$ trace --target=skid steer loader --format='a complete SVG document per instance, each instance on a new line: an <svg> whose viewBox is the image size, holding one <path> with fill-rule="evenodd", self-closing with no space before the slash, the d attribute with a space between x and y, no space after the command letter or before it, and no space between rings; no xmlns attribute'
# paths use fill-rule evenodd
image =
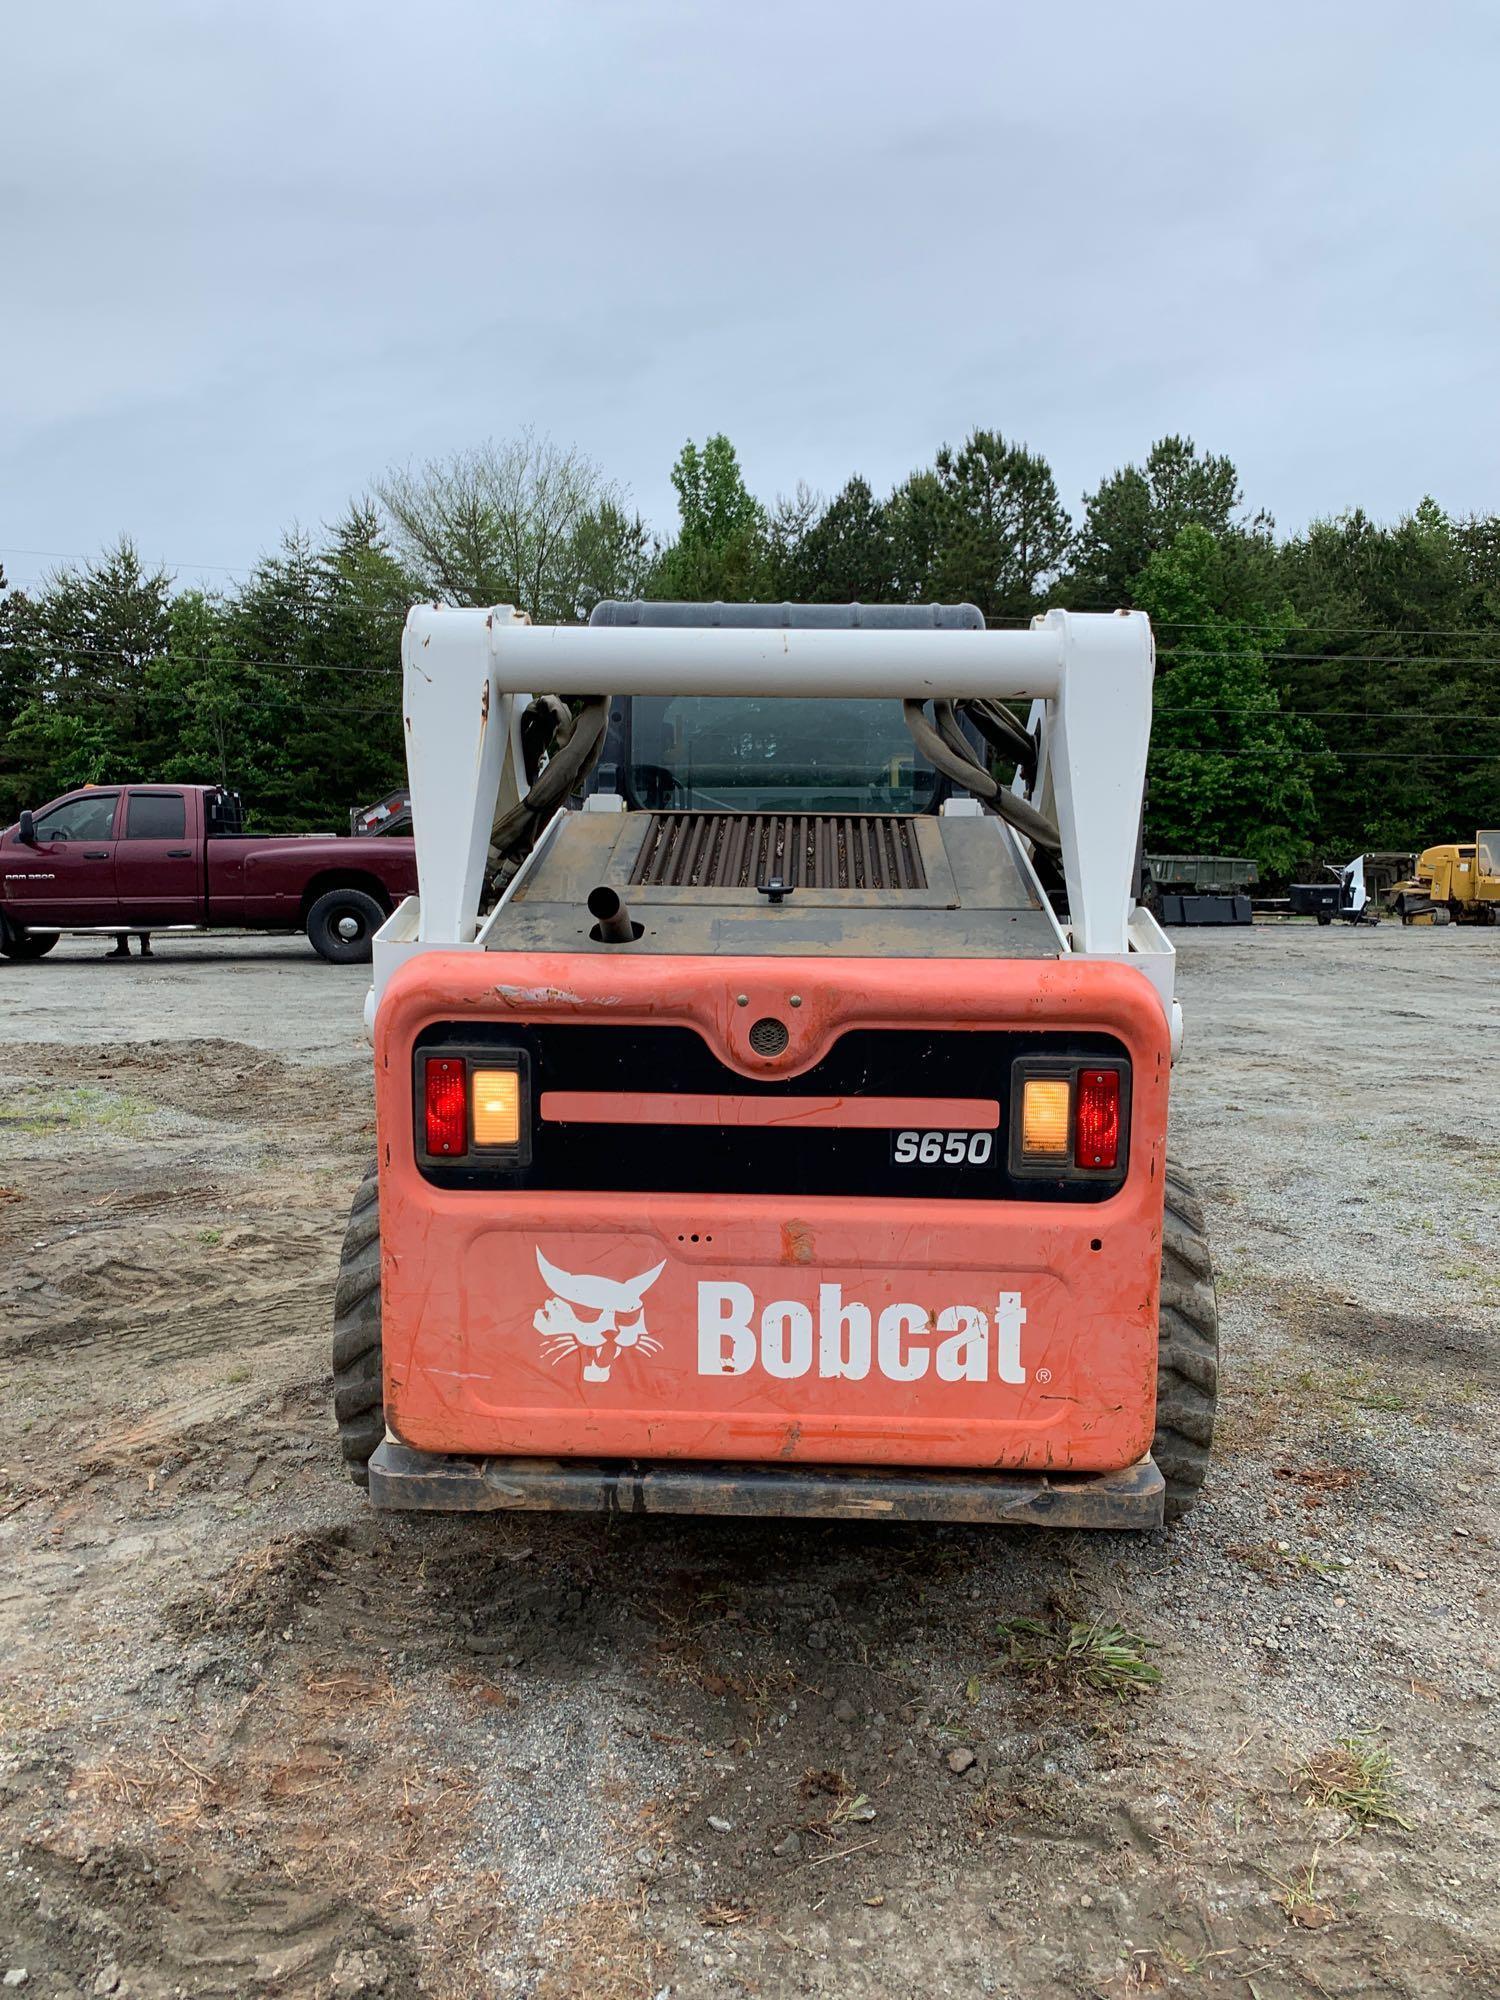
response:
<svg viewBox="0 0 1500 2000"><path fill-rule="evenodd" d="M335 1400L345 1459L378 1508L687 1511L1151 1528L1192 1503L1209 1460L1217 1373L1216 1306L1200 1202L1167 1155L1167 1089L1180 1026L1172 946L1134 895L1154 660L1146 617L1048 613L1025 632L989 632L974 608L602 605L586 627L535 627L512 610L413 609L404 632L405 724L420 887L378 933L367 1021L375 1048L378 1160L355 1198L336 1295Z"/></svg>

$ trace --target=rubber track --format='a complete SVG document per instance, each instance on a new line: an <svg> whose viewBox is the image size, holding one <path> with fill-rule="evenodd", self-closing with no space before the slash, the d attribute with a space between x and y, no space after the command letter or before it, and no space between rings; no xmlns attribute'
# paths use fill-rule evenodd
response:
<svg viewBox="0 0 1500 2000"><path fill-rule="evenodd" d="M345 1235L335 1296L333 1344L334 1407L342 1451L352 1478L362 1486L368 1483L368 1460L385 1435L381 1333L381 1265L378 1172L373 1162L355 1194Z"/></svg>
<svg viewBox="0 0 1500 2000"><path fill-rule="evenodd" d="M1166 1517L1177 1519L1196 1501L1211 1459L1218 1383L1218 1314L1204 1212L1191 1183L1178 1167L1169 1160L1166 1171L1157 1397L1157 1422L1152 1451L1166 1481Z"/></svg>

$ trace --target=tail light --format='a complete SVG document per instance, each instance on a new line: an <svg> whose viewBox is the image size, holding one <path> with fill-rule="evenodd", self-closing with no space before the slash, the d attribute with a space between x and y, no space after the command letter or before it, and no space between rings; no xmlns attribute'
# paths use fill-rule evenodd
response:
<svg viewBox="0 0 1500 2000"><path fill-rule="evenodd" d="M509 1046L456 1048L451 1045L441 1054L431 1053L429 1048L419 1049L416 1064L416 1135L419 1157L429 1165L447 1161L473 1168L520 1168L529 1164L531 1149L531 1100L526 1052Z"/></svg>
<svg viewBox="0 0 1500 2000"><path fill-rule="evenodd" d="M457 1158L468 1151L468 1114L467 1065L460 1057L427 1058L425 1065L424 1109L426 1152L433 1157Z"/></svg>
<svg viewBox="0 0 1500 2000"><path fill-rule="evenodd" d="M1028 1158L1067 1161L1070 1147L1069 1114L1071 1087L1069 1078L1033 1078L1024 1081L1022 1093L1022 1152Z"/></svg>
<svg viewBox="0 0 1500 2000"><path fill-rule="evenodd" d="M1013 1066L1010 1171L1019 1178L1086 1181L1123 1173L1128 1152L1129 1066L1125 1061L1103 1065L1084 1058L1020 1057Z"/></svg>
<svg viewBox="0 0 1500 2000"><path fill-rule="evenodd" d="M1074 1125L1074 1164L1086 1169L1114 1169L1118 1161L1120 1134L1120 1072L1112 1069L1080 1069L1076 1083L1076 1107Z"/></svg>
<svg viewBox="0 0 1500 2000"><path fill-rule="evenodd" d="M517 1069L475 1069L472 1074L472 1103L474 1144L478 1147L514 1148L519 1141L521 1118L521 1079Z"/></svg>

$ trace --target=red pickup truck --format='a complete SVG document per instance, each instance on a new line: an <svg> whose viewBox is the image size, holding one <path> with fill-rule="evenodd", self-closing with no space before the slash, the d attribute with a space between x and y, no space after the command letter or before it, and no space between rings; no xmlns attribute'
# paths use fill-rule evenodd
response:
<svg viewBox="0 0 1500 2000"><path fill-rule="evenodd" d="M414 844L397 836L243 835L238 795L213 786L119 785L77 789L30 813L0 833L0 954L12 959L38 959L55 945L60 931L150 931L173 927L303 929L320 955L334 963L369 960L373 935L402 897L416 889Z"/></svg>

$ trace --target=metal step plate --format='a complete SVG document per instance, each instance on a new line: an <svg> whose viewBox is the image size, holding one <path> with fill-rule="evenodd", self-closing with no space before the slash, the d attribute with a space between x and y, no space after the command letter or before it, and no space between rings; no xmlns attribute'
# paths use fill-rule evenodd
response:
<svg viewBox="0 0 1500 2000"><path fill-rule="evenodd" d="M873 1470L751 1464L452 1457L415 1451L387 1436L370 1460L370 1499L378 1509L432 1511L564 1511L947 1522L1081 1529L1149 1530L1163 1524L1164 1479L1150 1456L1119 1472L1051 1477L1022 1473Z"/></svg>

